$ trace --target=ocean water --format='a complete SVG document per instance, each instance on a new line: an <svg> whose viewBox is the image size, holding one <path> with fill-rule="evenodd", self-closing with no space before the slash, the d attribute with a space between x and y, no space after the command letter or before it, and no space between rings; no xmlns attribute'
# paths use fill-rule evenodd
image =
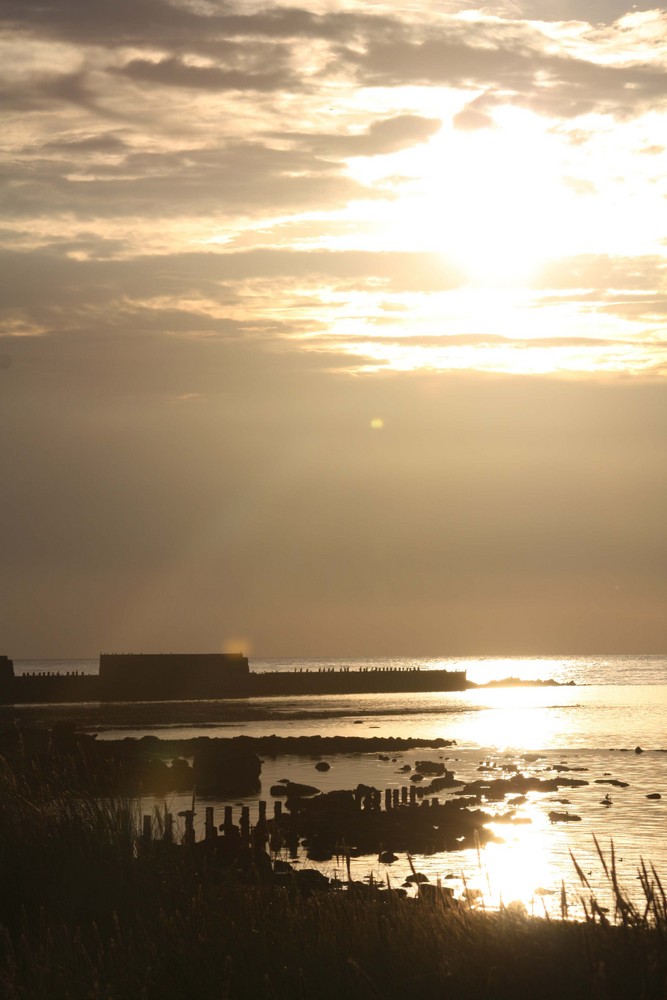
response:
<svg viewBox="0 0 667 1000"><path fill-rule="evenodd" d="M481 684L508 677L526 680L556 680L562 687L479 688L463 692L238 699L219 701L68 706L68 714L84 727L110 737L166 732L175 737L191 737L205 731L209 735L360 735L360 724L375 735L455 739L460 744L487 750L606 749L630 745L656 749L667 746L667 656L557 657L414 659L251 659L252 671L384 666L467 670L468 680ZM97 673L98 660L22 660L14 662L16 672ZM41 706L21 710L41 722L64 712L61 707Z"/></svg>
<svg viewBox="0 0 667 1000"><path fill-rule="evenodd" d="M619 876L631 895L640 893L637 872L642 859L653 864L667 886L667 656L574 657L344 660L251 660L252 670L376 666L467 669L469 679L479 684L510 676L525 679L552 679L574 686L483 688L451 693L247 699L182 703L45 706L23 707L19 713L25 720L43 723L65 716L103 739L152 734L172 737L258 735L336 735L444 738L457 742L445 751L409 751L383 761L374 753L329 756L330 772L315 772L313 757L279 757L264 760L261 793L248 802L254 810L257 798L270 799L268 788L283 777L316 785L323 790L354 787L359 781L384 790L409 783L399 767L423 758L442 759L464 781L516 771L552 778L554 766L574 768L587 785L550 794L530 793L516 811L516 823L504 822L507 804L493 803L482 806L499 817L491 826L499 841L477 850L413 858L413 863L431 879L477 895L478 904L491 907L516 901L531 913L559 914L563 888L573 916L581 914L582 889L570 856L574 854L603 904L609 894L594 838L608 856L613 841ZM353 859L353 875L400 883L410 870L406 857L390 867L379 865L376 858ZM97 672L97 660L76 660L15 662L16 671ZM552 824L548 812L556 810L581 817L575 822ZM167 805L174 813L188 805L189 796L171 796ZM144 810L166 804L149 799L141 805ZM332 861L328 874L343 874ZM625 788L609 784L609 780L625 782Z"/></svg>

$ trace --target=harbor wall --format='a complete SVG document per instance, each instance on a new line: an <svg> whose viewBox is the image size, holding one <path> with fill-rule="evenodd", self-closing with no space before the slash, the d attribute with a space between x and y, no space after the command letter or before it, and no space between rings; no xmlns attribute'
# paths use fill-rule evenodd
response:
<svg viewBox="0 0 667 1000"><path fill-rule="evenodd" d="M466 671L422 670L415 668L323 668L315 670L252 672L246 657L241 654L104 654L100 656L99 674L86 675L75 672L45 672L15 676L12 661L6 657L0 657L0 702L6 704L60 703L90 701L146 701L220 699L239 697L326 695L464 691L467 686Z"/></svg>
<svg viewBox="0 0 667 1000"><path fill-rule="evenodd" d="M104 699L138 699L143 700L211 698L241 696L248 692L249 665L247 658L240 654L101 654L99 675L100 697Z"/></svg>

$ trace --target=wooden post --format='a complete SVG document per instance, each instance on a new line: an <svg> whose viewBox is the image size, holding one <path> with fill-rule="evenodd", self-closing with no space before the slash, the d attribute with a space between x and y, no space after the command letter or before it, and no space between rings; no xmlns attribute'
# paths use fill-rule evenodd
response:
<svg viewBox="0 0 667 1000"><path fill-rule="evenodd" d="M171 844L173 841L173 816L170 812L165 813L163 839L165 843Z"/></svg>
<svg viewBox="0 0 667 1000"><path fill-rule="evenodd" d="M269 843L270 849L276 853L280 850L282 844L282 802L279 800L274 800L274 817L270 832Z"/></svg>
<svg viewBox="0 0 667 1000"><path fill-rule="evenodd" d="M225 836L231 834L233 823L232 806L228 805L224 807L224 818L223 829Z"/></svg>
<svg viewBox="0 0 667 1000"><path fill-rule="evenodd" d="M256 851L265 851L268 837L268 833L266 817L266 801L259 800L258 805L258 820L253 832L253 845Z"/></svg>
<svg viewBox="0 0 667 1000"><path fill-rule="evenodd" d="M392 790L392 800L393 808L396 809L398 808L400 799L400 789L396 788Z"/></svg>
<svg viewBox="0 0 667 1000"><path fill-rule="evenodd" d="M179 812L179 816L185 817L185 829L183 839L184 846L189 847L193 847L195 842L194 821L194 816L195 814L193 810L186 810Z"/></svg>
<svg viewBox="0 0 667 1000"><path fill-rule="evenodd" d="M411 785L409 789L409 794L410 806L416 806L416 793L417 791L415 786Z"/></svg>
<svg viewBox="0 0 667 1000"><path fill-rule="evenodd" d="M408 798L408 789L406 786L402 786L400 792L401 790L401 800L402 804L407 804Z"/></svg>
<svg viewBox="0 0 667 1000"><path fill-rule="evenodd" d="M152 841L152 815L144 815L143 818L142 839L145 845L149 845Z"/></svg>
<svg viewBox="0 0 667 1000"><path fill-rule="evenodd" d="M385 810L389 812L392 808L392 793L391 789L385 789Z"/></svg>
<svg viewBox="0 0 667 1000"><path fill-rule="evenodd" d="M217 831L214 822L214 808L208 805L205 810L205 840L210 843L216 839L217 835Z"/></svg>
<svg viewBox="0 0 667 1000"><path fill-rule="evenodd" d="M436 808L439 804L439 798L434 796L431 800L431 806Z"/></svg>
<svg viewBox="0 0 667 1000"><path fill-rule="evenodd" d="M249 808L248 806L241 806L240 831L243 842L245 845L249 845L250 839L250 831Z"/></svg>

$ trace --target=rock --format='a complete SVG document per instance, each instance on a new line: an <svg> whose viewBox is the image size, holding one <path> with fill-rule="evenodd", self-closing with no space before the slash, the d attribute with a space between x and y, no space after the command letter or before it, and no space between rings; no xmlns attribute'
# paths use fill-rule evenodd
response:
<svg viewBox="0 0 667 1000"><path fill-rule="evenodd" d="M575 822L581 821L581 817L575 814L572 814L568 812L551 811L547 814L552 824L556 823Z"/></svg>
<svg viewBox="0 0 667 1000"><path fill-rule="evenodd" d="M411 775L410 780L414 782L418 782L423 780L423 775L419 773L415 773Z"/></svg>
<svg viewBox="0 0 667 1000"><path fill-rule="evenodd" d="M637 754L641 754L645 751L640 746L636 746L638 747L635 747L635 753Z"/></svg>
<svg viewBox="0 0 667 1000"><path fill-rule="evenodd" d="M424 794L434 794L446 788L450 788L462 785L464 783L455 779L454 772L446 771L444 776L434 778L424 790Z"/></svg>
<svg viewBox="0 0 667 1000"><path fill-rule="evenodd" d="M419 885L418 897L421 901L425 901L431 903L439 902L447 905L456 906L460 905L454 900L454 891L450 886L435 885L428 883L423 883Z"/></svg>
<svg viewBox="0 0 667 1000"><path fill-rule="evenodd" d="M351 790L333 790L326 793L319 794L316 798L310 799L309 804L315 810L320 811L333 810L338 811L342 810L347 812L356 813L355 793Z"/></svg>
<svg viewBox="0 0 667 1000"><path fill-rule="evenodd" d="M650 793L646 795L646 798L652 800L660 800L662 797L660 793Z"/></svg>
<svg viewBox="0 0 667 1000"><path fill-rule="evenodd" d="M270 794L275 797L284 796L292 799L312 796L320 794L320 790L314 786L289 781L286 780L270 787Z"/></svg>
<svg viewBox="0 0 667 1000"><path fill-rule="evenodd" d="M324 761L320 761L315 764L315 769L321 772L325 772L329 770L331 766L328 762Z"/></svg>
<svg viewBox="0 0 667 1000"><path fill-rule="evenodd" d="M143 751L149 749L152 751L158 751L160 747L160 741L159 737L152 735L145 735L138 741Z"/></svg>
<svg viewBox="0 0 667 1000"><path fill-rule="evenodd" d="M301 890L306 892L319 891L325 891L330 889L330 880L316 869L310 868L306 868L295 872L294 875L296 883Z"/></svg>
<svg viewBox="0 0 667 1000"><path fill-rule="evenodd" d="M379 862L385 864L392 864L398 860L398 856L390 851L383 851L379 856Z"/></svg>
<svg viewBox="0 0 667 1000"><path fill-rule="evenodd" d="M428 877L424 874L420 872L415 872L407 877L404 884L415 884L419 885L425 883L429 881Z"/></svg>
<svg viewBox="0 0 667 1000"><path fill-rule="evenodd" d="M415 769L424 775L433 776L439 776L444 774L446 770L446 767L444 763L437 761L416 761Z"/></svg>
<svg viewBox="0 0 667 1000"><path fill-rule="evenodd" d="M219 793L224 794L249 794L257 790L260 784L261 762L258 756L251 750L232 742L201 742L195 753L193 766L195 787L199 794Z"/></svg>
<svg viewBox="0 0 667 1000"><path fill-rule="evenodd" d="M182 758L174 758L169 769L170 789L177 790L183 790L192 788L194 781L194 775L193 770L187 761Z"/></svg>

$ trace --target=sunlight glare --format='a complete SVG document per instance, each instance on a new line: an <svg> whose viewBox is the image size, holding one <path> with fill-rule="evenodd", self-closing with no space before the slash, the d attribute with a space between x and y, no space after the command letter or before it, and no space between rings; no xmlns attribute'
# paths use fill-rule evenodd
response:
<svg viewBox="0 0 667 1000"><path fill-rule="evenodd" d="M526 283L545 260L562 252L576 229L577 197L563 182L558 142L532 114L505 108L497 111L497 126L468 132L451 128L442 130L426 143L395 155L392 159L393 172L402 177L400 195L389 210L384 202L378 225L391 245L441 253L463 269L468 281L473 285L502 286ZM350 164L351 174L367 183L372 182L376 164Z"/></svg>
<svg viewBox="0 0 667 1000"><path fill-rule="evenodd" d="M436 174L429 170L424 176L426 199L431 208L428 226L437 226L439 249L459 263L473 285L503 285L526 282L547 259L562 252L572 228L574 199L562 183L546 137L536 132L522 115L501 128L451 135L442 151L441 168Z"/></svg>
<svg viewBox="0 0 667 1000"><path fill-rule="evenodd" d="M544 906L538 900L546 885L549 889L553 874L550 857L545 848L543 831L532 826L537 816L531 814L531 823L526 825L490 824L489 827L504 843L490 843L485 846L482 856L486 887L491 905L510 905L514 903L523 904L528 912L543 915Z"/></svg>
<svg viewBox="0 0 667 1000"><path fill-rule="evenodd" d="M566 706L572 702L572 688L509 687L505 688L480 689L468 692L471 701L487 711L471 714L465 737L467 742L477 742L482 746L493 746L503 750L517 749L530 750L551 746L555 737L562 738L563 730L568 728L567 718L561 712L554 710L554 706Z"/></svg>

